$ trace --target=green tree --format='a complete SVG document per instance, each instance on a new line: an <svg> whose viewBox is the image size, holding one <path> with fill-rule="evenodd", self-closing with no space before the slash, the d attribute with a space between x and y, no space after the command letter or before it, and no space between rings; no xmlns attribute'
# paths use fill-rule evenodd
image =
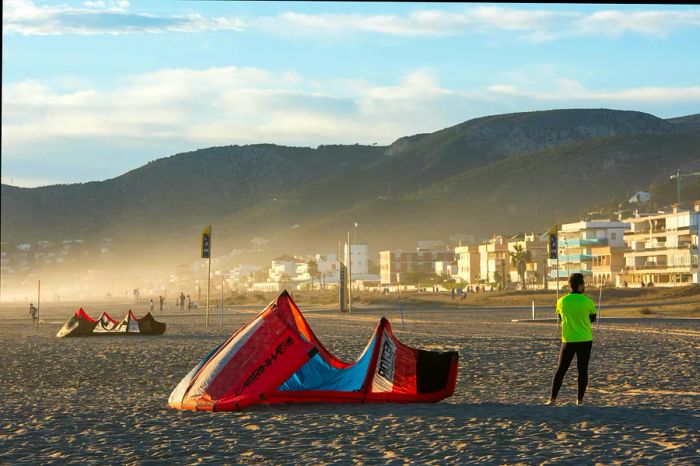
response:
<svg viewBox="0 0 700 466"><path fill-rule="evenodd" d="M310 260L307 264L308 270L311 280L311 288L313 291L314 280L319 277L318 265L316 261L314 260Z"/></svg>
<svg viewBox="0 0 700 466"><path fill-rule="evenodd" d="M509 253L510 254L511 264L516 268L519 278L519 280L524 290L526 285L525 280L526 267L528 262L531 262L531 251L524 249L521 245L517 244L514 246L514 250Z"/></svg>

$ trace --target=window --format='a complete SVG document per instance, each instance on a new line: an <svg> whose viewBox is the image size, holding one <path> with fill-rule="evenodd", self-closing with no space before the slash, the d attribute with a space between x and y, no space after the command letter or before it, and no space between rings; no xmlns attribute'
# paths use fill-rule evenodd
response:
<svg viewBox="0 0 700 466"><path fill-rule="evenodd" d="M611 240L616 240L617 238L617 232L611 232L610 237Z"/></svg>

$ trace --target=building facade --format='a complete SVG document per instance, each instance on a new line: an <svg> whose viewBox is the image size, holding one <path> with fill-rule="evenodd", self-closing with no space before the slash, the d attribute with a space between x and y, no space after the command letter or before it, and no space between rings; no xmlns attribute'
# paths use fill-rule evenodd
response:
<svg viewBox="0 0 700 466"><path fill-rule="evenodd" d="M457 257L458 273L456 278L463 283L471 285L475 285L479 283L480 275L480 262L479 245L466 245L464 246L459 246L455 248L455 254Z"/></svg>
<svg viewBox="0 0 700 466"><path fill-rule="evenodd" d="M493 284L504 286L509 278L510 272L510 258L507 241L500 235L496 235L488 241L478 246L480 265L479 281L484 283Z"/></svg>
<svg viewBox="0 0 700 466"><path fill-rule="evenodd" d="M700 221L700 201L695 201L692 210L681 210L676 205L671 212L648 215L638 215L627 220L631 226L625 237L627 248L624 254L625 266L625 273L621 280L628 282L629 286L640 286L644 283L665 286L683 285L693 283L700 283L700 273L698 269L698 225Z"/></svg>
<svg viewBox="0 0 700 466"><path fill-rule="evenodd" d="M356 278L366 276L368 273L368 249L367 244L361 243L352 243L350 246L350 259L348 262L348 244L345 242L344 249L344 255L345 263L350 265L352 278Z"/></svg>
<svg viewBox="0 0 700 466"><path fill-rule="evenodd" d="M398 283L399 274L412 273L434 273L434 263L438 261L446 261L450 262L454 261L454 252L445 248L431 249L418 248L414 251L405 251L399 249L380 251L380 280L381 284L393 284Z"/></svg>
<svg viewBox="0 0 700 466"><path fill-rule="evenodd" d="M521 277L519 267L525 267L522 271L525 282L525 287L543 287L546 279L546 274L548 254L548 243L546 235L542 235L532 233L517 235L508 240L508 249L510 264L510 281L513 283L521 283ZM514 265L511 260L512 254L517 253L518 247L529 253L529 260L524 262L522 266Z"/></svg>
<svg viewBox="0 0 700 466"><path fill-rule="evenodd" d="M617 221L603 220L594 220L566 224L562 225L558 232L558 253L559 259L549 259L550 272L549 276L551 285L560 287L565 285L570 273L581 273L589 284L594 282L594 252L599 257L604 257L609 253L611 259L607 262L603 260L596 262L596 277L606 277L606 281L613 282L621 270L615 270L612 257L623 251L625 246L624 233L629 227L629 223Z"/></svg>

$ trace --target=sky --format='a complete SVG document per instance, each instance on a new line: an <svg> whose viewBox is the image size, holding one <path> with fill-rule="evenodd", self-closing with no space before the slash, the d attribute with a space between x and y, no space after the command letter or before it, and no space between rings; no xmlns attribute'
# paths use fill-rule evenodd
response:
<svg viewBox="0 0 700 466"><path fill-rule="evenodd" d="M504 113L565 108L609 108L647 112L663 118L700 113L700 6L639 5L396 3L141 1L111 0L67 1L3 0L2 101L2 182L25 187L110 179L158 158L209 146L263 143L316 147L321 144L389 144L401 136L434 131L477 117Z"/></svg>

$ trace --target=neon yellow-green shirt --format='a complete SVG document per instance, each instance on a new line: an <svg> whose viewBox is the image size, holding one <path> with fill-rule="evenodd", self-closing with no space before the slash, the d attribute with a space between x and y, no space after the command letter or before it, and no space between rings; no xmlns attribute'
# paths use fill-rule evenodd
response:
<svg viewBox="0 0 700 466"><path fill-rule="evenodd" d="M562 342L585 342L593 340L589 315L597 312L595 306L594 301L585 295L577 293L571 293L564 296L557 301L556 311L561 317Z"/></svg>

